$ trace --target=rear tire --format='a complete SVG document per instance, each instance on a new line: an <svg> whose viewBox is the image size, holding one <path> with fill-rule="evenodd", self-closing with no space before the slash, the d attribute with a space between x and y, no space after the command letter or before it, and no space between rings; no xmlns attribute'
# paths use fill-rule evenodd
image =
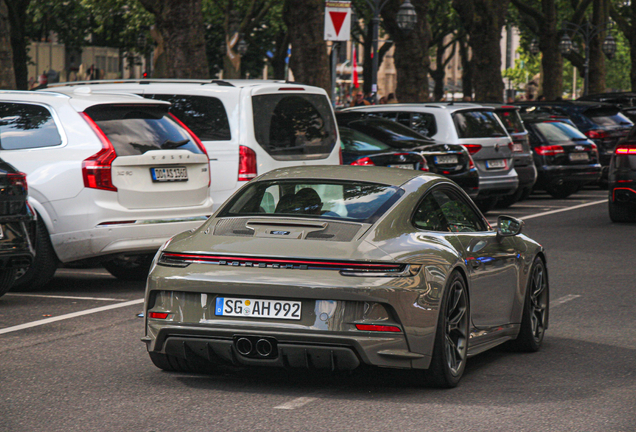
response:
<svg viewBox="0 0 636 432"><path fill-rule="evenodd" d="M608 202L609 212L610 219L614 222L618 223L627 222L632 222L636 221L636 208L630 208L630 206L626 206L618 204L612 201L611 196Z"/></svg>
<svg viewBox="0 0 636 432"><path fill-rule="evenodd" d="M434 387L443 388L452 388L457 386L463 374L466 364L469 335L470 313L468 292L462 275L455 271L451 275L440 306L432 359L428 369L425 373L426 380Z"/></svg>
<svg viewBox="0 0 636 432"><path fill-rule="evenodd" d="M45 286L53 278L58 267L59 262L51 243L50 237L47 229L39 214L36 227L35 250L35 256L32 263L28 268L18 269L18 275L12 290L15 291L32 291L37 290Z"/></svg>
<svg viewBox="0 0 636 432"><path fill-rule="evenodd" d="M103 267L110 273L118 279L126 281L144 281L147 279L154 254L146 254L144 255L140 255L122 256L102 263Z"/></svg>
<svg viewBox="0 0 636 432"><path fill-rule="evenodd" d="M4 269L0 271L0 297L8 292L12 287L15 281L16 273L16 268L7 268L9 269Z"/></svg>
<svg viewBox="0 0 636 432"><path fill-rule="evenodd" d="M546 187L546 191L554 198L559 199L564 199L575 193L580 189L581 185L577 184L566 183L558 186L551 185Z"/></svg>
<svg viewBox="0 0 636 432"><path fill-rule="evenodd" d="M520 200L524 192L525 188L518 188L513 194L504 196L499 198L496 204L496 208L507 208L514 204Z"/></svg>

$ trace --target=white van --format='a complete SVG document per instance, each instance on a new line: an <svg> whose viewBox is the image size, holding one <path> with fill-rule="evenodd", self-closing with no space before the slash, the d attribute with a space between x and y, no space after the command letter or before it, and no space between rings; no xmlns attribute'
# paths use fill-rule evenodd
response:
<svg viewBox="0 0 636 432"><path fill-rule="evenodd" d="M199 137L206 149L210 160L211 185L210 190L215 210L234 192L246 182L257 176L273 169L301 165L340 165L340 143L332 106L325 91L321 88L282 81L234 80L140 79L132 80L71 82L49 85L48 90L67 92L90 89L91 93L131 93L172 103L171 112Z"/></svg>

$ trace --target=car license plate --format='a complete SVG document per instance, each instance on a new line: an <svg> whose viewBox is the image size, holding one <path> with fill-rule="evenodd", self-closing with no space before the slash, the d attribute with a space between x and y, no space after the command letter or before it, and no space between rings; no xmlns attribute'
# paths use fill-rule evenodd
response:
<svg viewBox="0 0 636 432"><path fill-rule="evenodd" d="M152 178L154 182L187 181L188 180L187 167L155 167L151 168L151 172Z"/></svg>
<svg viewBox="0 0 636 432"><path fill-rule="evenodd" d="M388 165L389 168L393 168L404 169L412 170L414 169L414 165L412 164L394 164L392 165Z"/></svg>
<svg viewBox="0 0 636 432"><path fill-rule="evenodd" d="M570 161L587 161L589 160L589 156L588 153L570 153L569 156Z"/></svg>
<svg viewBox="0 0 636 432"><path fill-rule="evenodd" d="M458 162L458 157L455 155L450 155L446 156L435 156L435 163L438 164L442 165L451 164L457 164Z"/></svg>
<svg viewBox="0 0 636 432"><path fill-rule="evenodd" d="M487 160L486 163L486 167L489 169L495 169L506 168L506 160L504 159L499 159L497 160Z"/></svg>
<svg viewBox="0 0 636 432"><path fill-rule="evenodd" d="M513 144L513 152L523 152L523 148L522 144Z"/></svg>
<svg viewBox="0 0 636 432"><path fill-rule="evenodd" d="M297 301L269 300L237 298L227 298L220 297L216 298L215 316L228 316L250 318L267 318L276 319L301 320L301 302Z"/></svg>

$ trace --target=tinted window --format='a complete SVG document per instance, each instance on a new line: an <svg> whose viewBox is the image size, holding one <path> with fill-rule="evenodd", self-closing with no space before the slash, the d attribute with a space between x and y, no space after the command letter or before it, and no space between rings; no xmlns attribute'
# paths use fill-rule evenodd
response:
<svg viewBox="0 0 636 432"><path fill-rule="evenodd" d="M451 232L470 232L485 231L486 229L481 216L476 212L463 200L450 191L440 190L435 190L431 194L435 199L441 210Z"/></svg>
<svg viewBox="0 0 636 432"><path fill-rule="evenodd" d="M119 156L138 155L152 150L169 149L189 150L193 153L202 153L201 149L194 143L187 131L168 115L168 106L136 105L98 105L88 108L85 112L94 120L111 142Z"/></svg>
<svg viewBox="0 0 636 432"><path fill-rule="evenodd" d="M585 115L589 117L593 122L600 126L631 126L632 122L624 115L616 109L592 109L585 111Z"/></svg>
<svg viewBox="0 0 636 432"><path fill-rule="evenodd" d="M295 181L287 180L253 182L239 192L222 212L219 217L234 216L293 216L319 218L334 218L359 221L372 222L376 220L403 194L403 190L396 187L377 184L345 181L337 182L332 182L300 180Z"/></svg>
<svg viewBox="0 0 636 432"><path fill-rule="evenodd" d="M397 118L397 121L423 135L430 137L436 134L437 130L435 118L433 114L423 113L416 113L400 112Z"/></svg>
<svg viewBox="0 0 636 432"><path fill-rule="evenodd" d="M391 147L369 136L357 131L347 128L343 128L339 128L342 149L348 152L373 152L390 150Z"/></svg>
<svg viewBox="0 0 636 432"><path fill-rule="evenodd" d="M422 201L416 210L413 221L414 225L418 228L430 231L446 232L450 231L443 214L442 210L432 194L428 194Z"/></svg>
<svg viewBox="0 0 636 432"><path fill-rule="evenodd" d="M370 119L351 122L347 126L379 140L395 148L401 149L418 147L424 145L431 144L433 141L409 128L397 122L384 119Z"/></svg>
<svg viewBox="0 0 636 432"><path fill-rule="evenodd" d="M542 136L549 142L553 142L577 140L587 140L586 136L582 134L579 130L567 124L560 122L545 122L541 123L536 123L534 126L541 136Z"/></svg>
<svg viewBox="0 0 636 432"><path fill-rule="evenodd" d="M213 97L184 95L175 95L157 94L155 95L148 95L145 97L167 101L172 103L170 111L198 136L202 141L218 141L231 140L231 133L227 113L223 104L219 99Z"/></svg>
<svg viewBox="0 0 636 432"><path fill-rule="evenodd" d="M328 157L337 141L336 126L329 103L326 97L322 95L306 94L272 94L253 96L253 108L255 136L258 143L274 158L280 160L312 159Z"/></svg>
<svg viewBox="0 0 636 432"><path fill-rule="evenodd" d="M500 111L497 112L501 120L505 127L509 132L516 133L521 133L525 131L523 124L517 110L515 108L510 110Z"/></svg>
<svg viewBox="0 0 636 432"><path fill-rule="evenodd" d="M502 127L497 118L494 112L488 111L461 111L453 113L453 118L459 138L478 138L501 137L507 136L506 132Z"/></svg>
<svg viewBox="0 0 636 432"><path fill-rule="evenodd" d="M14 103L0 103L0 149L7 150L37 148L55 146L62 144L61 137L51 114L45 107L37 105Z"/></svg>

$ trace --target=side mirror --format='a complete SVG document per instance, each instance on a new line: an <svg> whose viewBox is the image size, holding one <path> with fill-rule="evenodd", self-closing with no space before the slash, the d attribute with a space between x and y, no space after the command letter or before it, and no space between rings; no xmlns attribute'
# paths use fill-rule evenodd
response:
<svg viewBox="0 0 636 432"><path fill-rule="evenodd" d="M498 217L497 226L497 238L510 237L515 236L521 233L524 223L522 220L517 219L510 216L502 216L504 215Z"/></svg>

